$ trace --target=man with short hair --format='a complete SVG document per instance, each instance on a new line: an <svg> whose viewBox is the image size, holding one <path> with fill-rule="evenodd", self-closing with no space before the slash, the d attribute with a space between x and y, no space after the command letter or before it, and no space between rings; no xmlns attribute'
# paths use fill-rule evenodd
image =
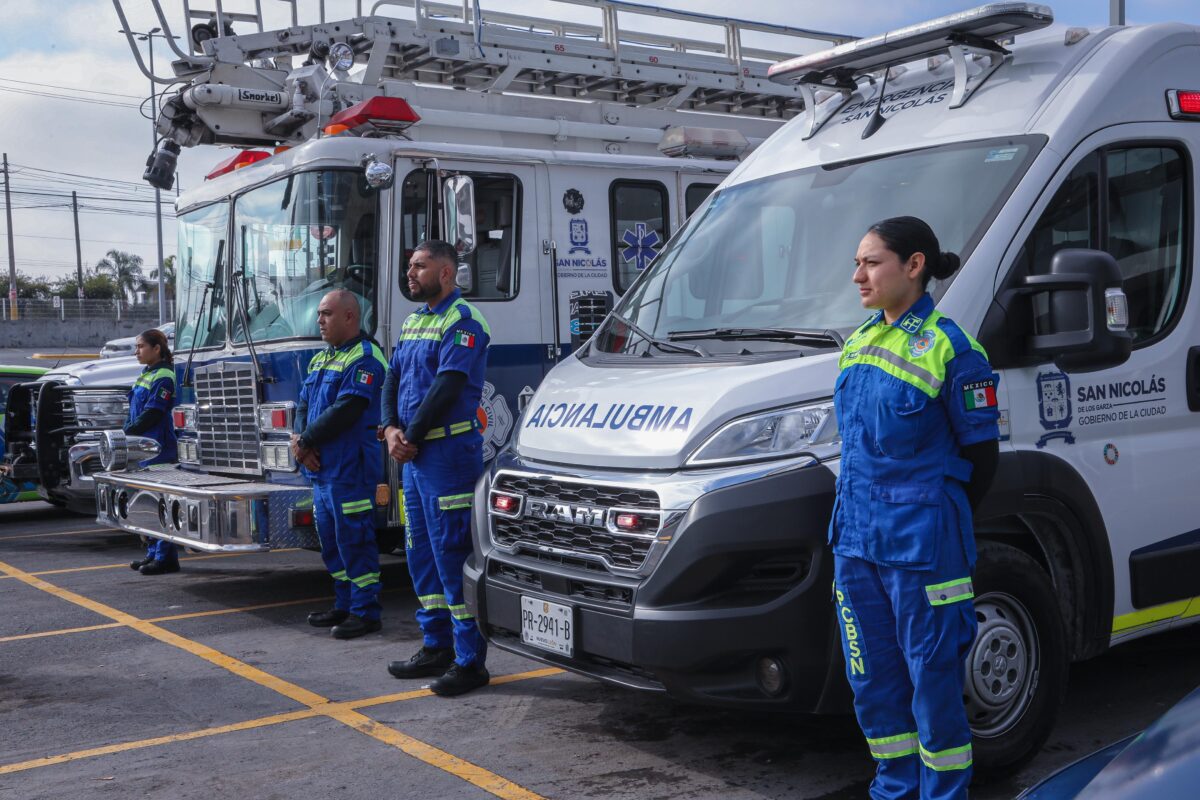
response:
<svg viewBox="0 0 1200 800"><path fill-rule="evenodd" d="M479 311L463 299L455 285L458 257L453 245L433 239L419 244L411 257L407 277L411 298L426 303L406 319L391 359L384 389L385 438L391 456L403 465L403 484L406 518L406 550L408 566L420 604L416 616L423 633L423 646L409 661L391 661L387 670L397 678L436 677L429 689L442 696L456 696L487 684L490 678L484 664L487 644L472 615L467 610L463 593L463 565L471 551L470 517L475 483L483 472L479 411L491 331Z"/></svg>
<svg viewBox="0 0 1200 800"><path fill-rule="evenodd" d="M380 629L380 573L373 512L375 491L383 476L383 464L376 432L380 421L380 395L387 363L379 349L361 329L359 304L355 294L339 288L324 295L318 307L318 324L322 338L330 346L315 355L310 361L296 411L296 432L292 437L292 452L303 473L312 481L315 523L320 540L322 559L334 580L335 600L333 609L309 614L308 623L316 627L330 627L334 638L352 639Z"/></svg>

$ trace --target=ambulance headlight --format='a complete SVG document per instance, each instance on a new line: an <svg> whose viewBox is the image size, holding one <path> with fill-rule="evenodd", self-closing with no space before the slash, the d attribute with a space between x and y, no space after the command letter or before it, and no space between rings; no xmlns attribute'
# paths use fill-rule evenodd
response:
<svg viewBox="0 0 1200 800"><path fill-rule="evenodd" d="M745 417L729 422L707 439L688 459L687 465L695 467L767 460L807 454L822 460L839 455L841 443L832 399L820 402L791 407Z"/></svg>

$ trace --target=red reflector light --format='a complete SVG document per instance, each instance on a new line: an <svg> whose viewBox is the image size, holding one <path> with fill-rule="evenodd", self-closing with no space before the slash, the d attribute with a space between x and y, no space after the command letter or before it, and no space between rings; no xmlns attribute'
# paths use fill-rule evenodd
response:
<svg viewBox="0 0 1200 800"><path fill-rule="evenodd" d="M186 424L186 417L183 411L173 411L173 419L174 427L178 429L183 429Z"/></svg>
<svg viewBox="0 0 1200 800"><path fill-rule="evenodd" d="M207 181L241 168L268 158L273 154L266 151L256 150L243 150L222 162L211 172L205 176Z"/></svg>
<svg viewBox="0 0 1200 800"><path fill-rule="evenodd" d="M637 531L642 529L643 525L643 519L640 515L627 513L617 514L615 522L617 528L630 531Z"/></svg>
<svg viewBox="0 0 1200 800"><path fill-rule="evenodd" d="M271 410L271 426L278 429L287 427L287 412L281 409Z"/></svg>
<svg viewBox="0 0 1200 800"><path fill-rule="evenodd" d="M403 98L378 96L352 106L334 115L329 122L329 126L342 125L349 129L355 129L366 124L384 130L402 130L419 121L420 117Z"/></svg>
<svg viewBox="0 0 1200 800"><path fill-rule="evenodd" d="M494 494L492 498L492 506L494 510L504 513L511 513L515 512L518 505L518 498L512 496L499 494Z"/></svg>
<svg viewBox="0 0 1200 800"><path fill-rule="evenodd" d="M1180 112L1190 114L1200 114L1200 91L1179 91L1177 94Z"/></svg>
<svg viewBox="0 0 1200 800"><path fill-rule="evenodd" d="M293 509L291 512L291 527L310 527L314 525L313 511L310 509Z"/></svg>

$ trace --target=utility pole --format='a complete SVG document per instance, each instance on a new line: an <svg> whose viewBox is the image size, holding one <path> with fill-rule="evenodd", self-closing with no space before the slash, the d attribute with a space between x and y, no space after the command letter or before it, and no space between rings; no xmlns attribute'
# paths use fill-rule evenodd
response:
<svg viewBox="0 0 1200 800"><path fill-rule="evenodd" d="M1115 26L1123 26L1126 24L1125 9L1125 0L1110 0L1110 25Z"/></svg>
<svg viewBox="0 0 1200 800"><path fill-rule="evenodd" d="M10 185L11 181L6 151L3 155L3 166L6 220L7 232L7 246L9 265L9 287L10 319L17 319L17 288L13 228L11 210Z"/></svg>
<svg viewBox="0 0 1200 800"><path fill-rule="evenodd" d="M84 297L82 257L81 254L81 244L78 213L77 192L72 190L72 206L74 225L75 240L77 259L77 298L81 301Z"/></svg>

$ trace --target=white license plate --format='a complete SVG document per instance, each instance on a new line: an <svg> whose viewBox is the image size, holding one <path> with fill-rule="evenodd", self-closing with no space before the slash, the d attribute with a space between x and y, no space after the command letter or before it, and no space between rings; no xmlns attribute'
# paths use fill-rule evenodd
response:
<svg viewBox="0 0 1200 800"><path fill-rule="evenodd" d="M546 650L572 657L575 632L572 607L543 600L539 598L521 595L521 633L523 642Z"/></svg>

